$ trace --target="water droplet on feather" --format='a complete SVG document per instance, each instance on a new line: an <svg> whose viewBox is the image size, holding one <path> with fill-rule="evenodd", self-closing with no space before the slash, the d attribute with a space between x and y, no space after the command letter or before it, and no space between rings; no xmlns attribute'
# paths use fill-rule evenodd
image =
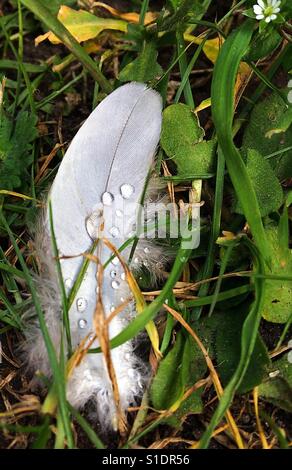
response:
<svg viewBox="0 0 292 470"><path fill-rule="evenodd" d="M77 310L80 312L82 312L86 310L87 304L87 300L83 297L81 297L76 300Z"/></svg>
<svg viewBox="0 0 292 470"><path fill-rule="evenodd" d="M112 281L111 285L113 289L118 289L120 285L118 281L114 280L116 281Z"/></svg>
<svg viewBox="0 0 292 470"><path fill-rule="evenodd" d="M108 192L104 192L102 195L102 203L107 206L110 206L114 200L114 195L113 197L112 193Z"/></svg>
<svg viewBox="0 0 292 470"><path fill-rule="evenodd" d="M78 325L80 329L82 329L86 328L87 324L87 321L85 319L81 319L78 321Z"/></svg>
<svg viewBox="0 0 292 470"><path fill-rule="evenodd" d="M134 192L134 187L131 185L127 183L125 183L120 187L120 191L123 198L125 199L129 199L132 195Z"/></svg>

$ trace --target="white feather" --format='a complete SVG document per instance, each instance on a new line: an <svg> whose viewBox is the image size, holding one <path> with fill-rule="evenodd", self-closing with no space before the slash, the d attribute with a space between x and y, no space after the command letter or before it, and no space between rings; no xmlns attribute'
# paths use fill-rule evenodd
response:
<svg viewBox="0 0 292 470"><path fill-rule="evenodd" d="M61 260L62 273L68 293L79 272L83 258L74 256L90 249L97 228L100 224L100 210L103 214L104 234L118 249L127 239L137 216L132 205L139 204L159 139L161 127L161 100L158 94L143 84L131 83L121 87L108 96L91 114L74 138L60 166L49 195L52 206L54 227L59 254L67 257ZM115 415L111 383L101 354L88 354L79 366L75 368L67 386L67 396L72 405L81 407L91 398L95 398L101 422L106 426L113 426ZM57 351L60 343L61 331L61 298L51 248L49 220L48 215L38 234L37 251L41 259L42 271L37 281L47 324ZM133 352L133 344L129 342L111 351L111 355L117 378L122 408L126 409L141 392L147 375ZM81 340L93 330L92 320L96 305L96 264L91 262L69 313L70 325L73 348L77 347ZM109 265L104 271L102 289L102 298L106 315L130 295L129 287L124 279L122 265L118 263ZM38 325L33 321L27 331L26 350L30 365L46 374L50 374L48 359ZM124 311L110 322L109 333L111 338L117 335L135 313L135 307L132 302ZM143 255L153 267L161 253L160 248L151 248L149 255L145 253L146 241L141 241L138 245L136 264L131 267L138 270L143 262ZM97 252L101 263L105 263L113 253L101 242ZM131 248L127 248L122 254L126 261ZM114 221L112 208L115 204Z"/></svg>

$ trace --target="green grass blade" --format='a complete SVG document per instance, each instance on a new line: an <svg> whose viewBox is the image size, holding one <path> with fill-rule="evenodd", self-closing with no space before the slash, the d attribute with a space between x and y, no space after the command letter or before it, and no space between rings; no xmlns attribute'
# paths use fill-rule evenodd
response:
<svg viewBox="0 0 292 470"><path fill-rule="evenodd" d="M12 275L21 279L25 279L25 277L24 273L20 270L1 261L0 262L0 270L1 270Z"/></svg>
<svg viewBox="0 0 292 470"><path fill-rule="evenodd" d="M219 294L223 279L224 274L230 257L233 249L236 243L236 241L232 242L227 248L222 260L221 261L219 275L216 284L214 294L214 298L210 307L208 314L208 316L211 316L214 310L216 303L218 299L218 294Z"/></svg>
<svg viewBox="0 0 292 470"><path fill-rule="evenodd" d="M59 406L67 439L68 447L73 448L74 444L68 412L66 404L65 379L61 373L55 349L51 339L49 333L41 306L31 275L21 252L10 228L3 214L2 210L0 210L0 219L10 239L23 271L28 287L30 291L35 308L47 351L58 393Z"/></svg>
<svg viewBox="0 0 292 470"><path fill-rule="evenodd" d="M70 327L69 314L68 316L69 309L66 292L60 263L58 247L57 246L54 228L52 210L51 202L49 202L49 219L51 235L52 244L53 252L55 258L58 277L61 294L63 311L63 324L65 328L68 347L68 357L70 357L72 353L72 345Z"/></svg>
<svg viewBox="0 0 292 470"><path fill-rule="evenodd" d="M266 86L265 82L261 82L247 102L244 107L239 116L235 121L234 125L236 134L240 128L242 124L254 106L258 101L262 95L265 90ZM282 65L286 61L290 58L292 51L292 44L288 43L272 63L270 67L268 72L266 73L266 77L270 80L272 79L278 70Z"/></svg>
<svg viewBox="0 0 292 470"><path fill-rule="evenodd" d="M187 91L190 86L189 84L188 86L189 80L189 76L194 67L195 64L208 38L207 34L204 39L201 43L197 48L192 58L187 66L186 65L183 54L180 60L180 65L181 73L182 75L182 70L186 69L185 70L184 75L183 73L181 83L177 91L175 98L174 103L178 103L182 93L186 88ZM184 62L183 65L187 67L182 67L182 61ZM191 102L193 103L193 98ZM182 37L181 42L183 39Z"/></svg>
<svg viewBox="0 0 292 470"><path fill-rule="evenodd" d="M264 279L257 278L255 281L255 300L243 325L241 337L241 356L236 370L228 384L225 388L223 394L220 399L218 406L209 424L200 441L200 448L207 448L213 432L232 402L235 393L241 382L248 367L255 344L261 317L262 306L264 298ZM264 275L264 261L259 251L251 241L246 238L245 237L244 242L250 251L254 260L255 269L257 273Z"/></svg>
<svg viewBox="0 0 292 470"><path fill-rule="evenodd" d="M269 88L276 93L282 99L286 106L289 105L286 94L281 90L278 89L269 79L269 78L264 75L253 63L249 62L248 61L248 65L252 68L253 71L264 84L265 86Z"/></svg>
<svg viewBox="0 0 292 470"><path fill-rule="evenodd" d="M23 62L22 64L27 73L37 73L44 72L48 70L48 66L44 64L42 65ZM16 60L6 59L1 59L0 62L0 70L3 70L2 69L6 71L10 69L16 69L20 66Z"/></svg>
<svg viewBox="0 0 292 470"><path fill-rule="evenodd" d="M216 302L224 301L252 291L252 287L249 284L234 288L215 294L203 297L198 297L197 299L184 301L183 304L186 307L202 306L209 305L216 301Z"/></svg>
<svg viewBox="0 0 292 470"><path fill-rule="evenodd" d="M44 422L40 429L39 433L32 446L33 449L45 449L49 440L51 436L50 422L50 418L47 414L44 419ZM29 431L32 432L36 432L34 431ZM38 427L35 428L38 429Z"/></svg>
<svg viewBox="0 0 292 470"><path fill-rule="evenodd" d="M191 251L189 249L185 249L181 247L178 251L172 270L159 296L149 305L119 334L112 339L110 343L112 349L119 346L125 342L131 339L139 333L147 324L150 320L154 318L161 308L166 298L168 298L171 293L174 286L180 277ZM89 350L89 353L95 353L100 352L100 348Z"/></svg>
<svg viewBox="0 0 292 470"><path fill-rule="evenodd" d="M260 414L261 414L262 418L267 422L277 438L279 443L279 447L282 449L289 449L289 443L282 431L277 425L271 417L266 412L262 410Z"/></svg>
<svg viewBox="0 0 292 470"><path fill-rule="evenodd" d="M252 232L255 241L265 260L268 262L270 257L268 244L262 222L257 199L254 189L241 156L233 141L232 129L234 113L234 90L237 73L241 58L243 57L247 49L251 39L254 26L254 22L246 21L242 26L228 37L221 50L215 65L211 91L212 111L213 118L216 129L218 141L224 155L229 173L238 198Z"/></svg>
<svg viewBox="0 0 292 470"><path fill-rule="evenodd" d="M17 52L11 39L4 26L0 24L1 27L8 43L17 61L19 68L23 76L26 86L28 94L29 101L30 107L32 114L35 114L35 109L36 111L35 105L32 86L27 72L23 64L22 58L20 56L19 58L19 53ZM18 72L18 82L16 95L18 95L20 82L20 75ZM15 103L18 102L16 98Z"/></svg>
<svg viewBox="0 0 292 470"><path fill-rule="evenodd" d="M215 260L216 245L216 241L220 234L221 216L223 197L224 184L225 162L224 156L220 148L218 148L217 157L217 166L216 181L215 196L213 213L213 217L210 236L208 244L208 250L202 273L201 279L207 279L211 277L213 271ZM204 297L208 292L209 286L207 283L201 285L198 294L199 297ZM197 308L192 313L197 319L201 316L202 308Z"/></svg>
<svg viewBox="0 0 292 470"><path fill-rule="evenodd" d="M54 101L58 96L77 83L83 76L83 72L79 74L67 83L62 87L48 95L46 98L41 101L36 105L36 109L42 109L46 104Z"/></svg>
<svg viewBox="0 0 292 470"><path fill-rule="evenodd" d="M92 428L84 417L69 404L68 405L68 406L72 415L87 435L90 440L95 447L95 448L100 449L104 449L105 447L103 443Z"/></svg>
<svg viewBox="0 0 292 470"><path fill-rule="evenodd" d="M144 24L145 18L149 5L149 0L143 0L140 11L139 22L139 24L143 26Z"/></svg>
<svg viewBox="0 0 292 470"><path fill-rule="evenodd" d="M9 314L10 319L9 324L21 330L23 326L21 320L21 319L17 313L15 312L14 308L9 301L1 291L0 289L0 299L6 307ZM6 322L8 322L8 320L6 317Z"/></svg>
<svg viewBox="0 0 292 470"><path fill-rule="evenodd" d="M186 103L194 110L195 105L189 80L189 75L191 71L188 67L185 51L185 44L182 32L177 32L177 54L179 58L179 63L180 73L182 78L183 86L182 88L183 90Z"/></svg>
<svg viewBox="0 0 292 470"><path fill-rule="evenodd" d="M182 175L184 174L179 175L169 176L161 176L160 179L162 181L171 181L175 183L179 183L196 180L197 179L210 179L214 177L216 173L206 173L202 174L196 173L198 174L190 174Z"/></svg>

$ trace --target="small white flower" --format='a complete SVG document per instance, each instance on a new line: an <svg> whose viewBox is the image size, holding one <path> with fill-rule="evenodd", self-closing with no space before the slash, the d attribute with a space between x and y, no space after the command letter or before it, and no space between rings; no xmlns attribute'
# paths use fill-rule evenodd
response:
<svg viewBox="0 0 292 470"><path fill-rule="evenodd" d="M277 15L280 11L281 0L257 0L257 4L253 6L253 10L256 16L257 21L258 20L262 20L264 19L266 23L269 23L277 18Z"/></svg>

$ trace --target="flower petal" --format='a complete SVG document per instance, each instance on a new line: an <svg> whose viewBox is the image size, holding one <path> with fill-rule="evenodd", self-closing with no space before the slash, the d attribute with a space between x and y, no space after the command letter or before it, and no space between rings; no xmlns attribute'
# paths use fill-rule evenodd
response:
<svg viewBox="0 0 292 470"><path fill-rule="evenodd" d="M275 20L277 17L277 15L275 14L273 14L270 16L271 20Z"/></svg>
<svg viewBox="0 0 292 470"><path fill-rule="evenodd" d="M265 9L266 6L263 0L257 0L258 5L263 9Z"/></svg>
<svg viewBox="0 0 292 470"><path fill-rule="evenodd" d="M263 11L262 9L259 5L255 5L253 6L253 10L255 14L256 15L261 15Z"/></svg>
<svg viewBox="0 0 292 470"><path fill-rule="evenodd" d="M257 14L256 19L259 20L264 19L264 15L262 14L258 15Z"/></svg>
<svg viewBox="0 0 292 470"><path fill-rule="evenodd" d="M255 14L262 14L262 10L263 11L261 7L258 5L254 5L253 8Z"/></svg>
<svg viewBox="0 0 292 470"><path fill-rule="evenodd" d="M266 17L265 21L266 23L270 23L271 21L271 16L267 16L269 17Z"/></svg>
<svg viewBox="0 0 292 470"><path fill-rule="evenodd" d="M274 11L274 13L279 13L280 12L280 8L275 8Z"/></svg>

